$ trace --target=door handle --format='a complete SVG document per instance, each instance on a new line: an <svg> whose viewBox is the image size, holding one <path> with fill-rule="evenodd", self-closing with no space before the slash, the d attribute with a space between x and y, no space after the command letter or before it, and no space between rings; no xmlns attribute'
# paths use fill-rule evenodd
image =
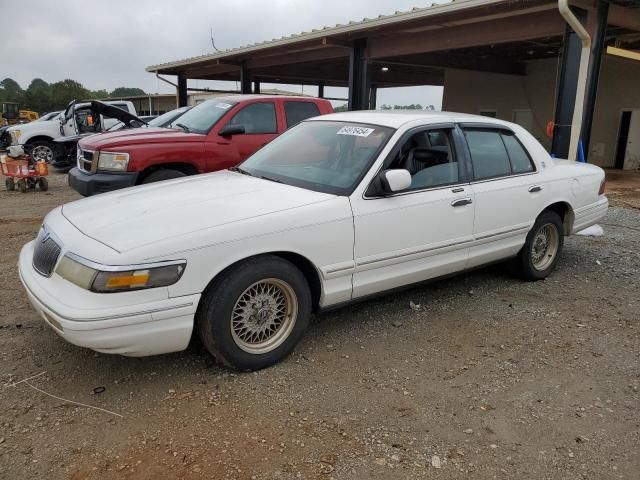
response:
<svg viewBox="0 0 640 480"><path fill-rule="evenodd" d="M467 197L468 198L463 198L457 199L451 202L451 206L454 207L458 207L468 205L472 203L472 199Z"/></svg>
<svg viewBox="0 0 640 480"><path fill-rule="evenodd" d="M543 187L535 185L537 186L532 186L528 188L529 193L534 193L542 191L542 188Z"/></svg>

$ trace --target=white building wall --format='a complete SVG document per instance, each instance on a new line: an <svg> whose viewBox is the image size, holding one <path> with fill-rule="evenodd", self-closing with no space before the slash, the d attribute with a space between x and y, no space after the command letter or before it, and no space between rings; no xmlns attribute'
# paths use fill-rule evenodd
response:
<svg viewBox="0 0 640 480"><path fill-rule="evenodd" d="M550 140L546 135L546 126L548 121L553 119L553 107L555 99L555 75L557 59L531 61L527 68L528 76L520 76L461 70L447 69L445 75L443 102L443 110L477 114L486 111L495 111L497 118L513 122L515 113L530 110L531 125L525 125L531 132L546 148L550 150Z"/></svg>
<svg viewBox="0 0 640 480"><path fill-rule="evenodd" d="M551 141L546 134L546 123L553 119L556 94L555 88L558 69L558 59L533 60L527 64L527 76L519 76L449 69L445 73L445 84L443 102L443 110L456 111L478 114L482 111L495 110L498 118L513 122L515 111L531 110L530 132L549 150ZM614 167L619 125L622 109L640 109L640 63L605 55L603 58L598 95L595 109L589 158L589 162L605 167ZM569 128L560 126L555 128Z"/></svg>
<svg viewBox="0 0 640 480"><path fill-rule="evenodd" d="M618 134L622 111L640 109L640 62L607 55L603 59L598 94L595 107L590 154L590 162L607 167L614 167ZM630 168L630 165L625 164L625 168Z"/></svg>

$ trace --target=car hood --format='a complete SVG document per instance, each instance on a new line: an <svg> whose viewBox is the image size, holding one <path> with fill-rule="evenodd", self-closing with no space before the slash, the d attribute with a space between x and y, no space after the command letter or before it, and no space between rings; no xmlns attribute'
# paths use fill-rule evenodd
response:
<svg viewBox="0 0 640 480"><path fill-rule="evenodd" d="M118 120L129 127L132 123L140 125L145 125L148 123L129 112L115 106L104 103L100 101L91 101L91 108L94 113Z"/></svg>
<svg viewBox="0 0 640 480"><path fill-rule="evenodd" d="M100 150L131 145L142 144L172 143L179 142L204 142L205 136L193 133L187 133L182 130L162 128L150 128L129 129L125 129L112 132L105 132L96 134L86 139L81 140L80 147L84 150Z"/></svg>
<svg viewBox="0 0 640 480"><path fill-rule="evenodd" d="M68 221L84 234L121 253L161 242L169 242L172 246L187 249L196 246L189 243L189 234L210 230L209 241L227 241L222 230L229 231L225 227L242 224L255 218L302 207L336 198L331 195L264 180L228 171L223 171L125 189L76 201L63 206L62 213Z"/></svg>

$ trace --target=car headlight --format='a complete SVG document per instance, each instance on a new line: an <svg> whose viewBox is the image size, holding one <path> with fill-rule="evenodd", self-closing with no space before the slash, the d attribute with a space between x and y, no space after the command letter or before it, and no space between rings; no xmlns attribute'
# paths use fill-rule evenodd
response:
<svg viewBox="0 0 640 480"><path fill-rule="evenodd" d="M177 282L185 271L186 261L181 260L138 265L112 267L100 265L68 252L61 260L56 269L57 274L80 287L98 293L108 293L128 291L169 286Z"/></svg>
<svg viewBox="0 0 640 480"><path fill-rule="evenodd" d="M99 152L98 163L98 169L102 170L119 171L126 171L128 166L129 154L127 153L103 152Z"/></svg>

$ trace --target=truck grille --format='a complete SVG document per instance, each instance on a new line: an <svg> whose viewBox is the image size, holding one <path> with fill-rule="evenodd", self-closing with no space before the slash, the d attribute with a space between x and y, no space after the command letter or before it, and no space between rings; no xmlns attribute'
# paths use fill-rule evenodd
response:
<svg viewBox="0 0 640 480"><path fill-rule="evenodd" d="M82 150L78 145L77 156L77 165L78 169L84 172L89 173L93 173L93 168L94 152L85 150Z"/></svg>
<svg viewBox="0 0 640 480"><path fill-rule="evenodd" d="M36 240L36 245L34 250L33 263L33 267L37 272L46 277L50 277L56 264L61 251L60 245L49 235L43 227L40 231Z"/></svg>

